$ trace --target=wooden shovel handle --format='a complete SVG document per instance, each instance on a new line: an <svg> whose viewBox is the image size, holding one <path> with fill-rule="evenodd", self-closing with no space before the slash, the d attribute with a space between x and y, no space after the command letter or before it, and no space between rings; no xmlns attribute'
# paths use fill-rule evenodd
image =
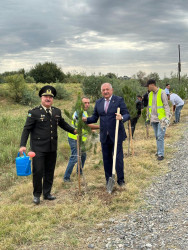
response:
<svg viewBox="0 0 188 250"><path fill-rule="evenodd" d="M113 163L112 174L115 175L116 158L117 154L117 146L118 138L119 124L119 120L116 120L115 136L114 149L113 159ZM120 109L118 106L117 110L117 114L120 114Z"/></svg>

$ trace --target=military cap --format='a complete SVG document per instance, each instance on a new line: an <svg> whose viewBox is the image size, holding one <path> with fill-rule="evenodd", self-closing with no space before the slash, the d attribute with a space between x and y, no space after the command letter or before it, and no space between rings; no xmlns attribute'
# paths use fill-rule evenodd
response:
<svg viewBox="0 0 188 250"><path fill-rule="evenodd" d="M47 96L48 95L54 97L56 96L56 90L53 86L47 85L43 87L42 87L39 92L39 97L43 96Z"/></svg>

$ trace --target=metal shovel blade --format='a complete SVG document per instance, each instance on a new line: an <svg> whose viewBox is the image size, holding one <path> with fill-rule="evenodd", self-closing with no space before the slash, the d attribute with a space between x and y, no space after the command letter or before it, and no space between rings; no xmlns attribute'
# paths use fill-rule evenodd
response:
<svg viewBox="0 0 188 250"><path fill-rule="evenodd" d="M107 191L110 195L112 193L114 184L115 184L115 175L112 175L112 177L110 177L108 181L107 185L106 189L107 187Z"/></svg>

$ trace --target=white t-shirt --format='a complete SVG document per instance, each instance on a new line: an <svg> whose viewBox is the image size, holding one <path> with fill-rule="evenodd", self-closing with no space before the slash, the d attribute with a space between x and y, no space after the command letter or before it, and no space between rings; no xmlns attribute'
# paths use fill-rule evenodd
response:
<svg viewBox="0 0 188 250"><path fill-rule="evenodd" d="M177 94L173 93L171 94L170 95L170 100L172 104L173 105L180 106L184 105L184 102Z"/></svg>

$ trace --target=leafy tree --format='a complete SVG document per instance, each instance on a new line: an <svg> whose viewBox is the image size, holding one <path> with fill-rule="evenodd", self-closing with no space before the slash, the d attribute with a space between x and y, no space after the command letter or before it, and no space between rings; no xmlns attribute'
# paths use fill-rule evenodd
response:
<svg viewBox="0 0 188 250"><path fill-rule="evenodd" d="M161 81L160 80L159 74L155 72L152 73L152 72L146 77L149 79L153 79L157 82Z"/></svg>
<svg viewBox="0 0 188 250"><path fill-rule="evenodd" d="M101 97L101 86L102 84L107 82L111 84L113 88L114 92L114 94L119 96L123 97L122 88L125 84L125 82L130 84L133 82L128 82L132 80L122 80L117 78L110 78L106 76L102 75L97 75L99 76L93 75L90 76L85 78L82 86L84 94L91 98L93 102Z"/></svg>
<svg viewBox="0 0 188 250"><path fill-rule="evenodd" d="M104 76L112 79L113 78L117 78L116 74L112 73L108 73Z"/></svg>
<svg viewBox="0 0 188 250"><path fill-rule="evenodd" d="M6 83L6 77L8 76L17 75L15 74L21 75L21 73L24 77L25 79L25 70L23 69L21 69L17 71L7 71L1 74L0 75L0 83Z"/></svg>
<svg viewBox="0 0 188 250"><path fill-rule="evenodd" d="M25 79L26 77L26 73L24 68L22 68L17 71L18 74L22 74L24 77Z"/></svg>
<svg viewBox="0 0 188 250"><path fill-rule="evenodd" d="M41 82L42 83L50 83L58 81L62 82L65 77L65 75L62 71L60 67L59 67L54 63L50 62L46 62L43 64L39 63L35 65L35 67L30 70L29 75L33 77L37 83Z"/></svg>
<svg viewBox="0 0 188 250"><path fill-rule="evenodd" d="M137 114L136 105L135 101L136 103L136 98L137 94L132 88L126 85L125 85L122 90L123 92L125 102L131 118L134 118Z"/></svg>
<svg viewBox="0 0 188 250"><path fill-rule="evenodd" d="M136 105L136 96L137 96L136 92L132 90L133 89L125 85L122 90L124 95L124 99L126 103L128 111L129 111L130 117L130 118L134 118L137 114ZM129 145L131 145L132 153L132 155L134 155L134 151L132 139L131 122L129 119L128 124L129 138L128 153L129 155Z"/></svg>
<svg viewBox="0 0 188 250"><path fill-rule="evenodd" d="M24 78L22 74L18 75L20 74L14 74L16 75L11 75L6 77L6 82L8 83L9 95L14 101L19 103L21 101L24 90L25 88L26 90L27 86L25 82Z"/></svg>
<svg viewBox="0 0 188 250"><path fill-rule="evenodd" d="M176 74L173 74L173 72L171 72L171 78L169 78L165 77L162 81L161 80L159 86L164 89L166 85L166 83L170 84L170 92L178 94L182 99L187 99L188 97L188 79L186 74L181 77L181 81L179 84L179 79L178 79Z"/></svg>
<svg viewBox="0 0 188 250"><path fill-rule="evenodd" d="M80 179L80 168L82 167L81 164L81 152L84 152L90 149L93 145L95 151L95 139L94 141L95 134L91 132L91 130L89 126L87 126L86 122L85 124L82 120L84 109L84 105L81 97L79 92L77 99L76 105L72 108L73 111L71 115L67 110L64 110L65 115L70 119L72 120L72 116L75 110L77 113L77 119L74 124L76 128L78 136L77 141L77 146L78 172L79 194L81 192ZM84 143L82 140L83 130L87 131L88 133L92 138L89 139L91 140L86 140ZM83 172L82 170L83 179L86 187L85 178ZM88 144L89 142L89 146Z"/></svg>
<svg viewBox="0 0 188 250"><path fill-rule="evenodd" d="M144 86L145 85L147 80L146 75L146 73L142 71L139 71L139 73L138 71L136 75L139 82L140 82L141 86Z"/></svg>
<svg viewBox="0 0 188 250"><path fill-rule="evenodd" d="M22 74L14 74L16 75L11 75L6 77L6 81L8 84L8 93L10 98L14 101L23 105L32 105L38 103L39 99L35 94L35 90L30 90L27 85Z"/></svg>
<svg viewBox="0 0 188 250"><path fill-rule="evenodd" d="M26 84L27 83L35 83L35 79L32 77L28 75L28 76L25 77Z"/></svg>
<svg viewBox="0 0 188 250"><path fill-rule="evenodd" d="M93 75L90 76L84 79L82 87L83 89L84 94L91 98L94 102L97 98L98 100L101 96L101 85L106 82L112 82L109 78L104 76L104 75L97 76L93 74Z"/></svg>

